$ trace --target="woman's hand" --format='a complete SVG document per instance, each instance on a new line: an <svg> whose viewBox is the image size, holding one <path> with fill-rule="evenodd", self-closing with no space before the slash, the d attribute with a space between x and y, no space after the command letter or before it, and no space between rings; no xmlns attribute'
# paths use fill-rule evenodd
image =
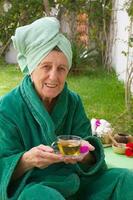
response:
<svg viewBox="0 0 133 200"><path fill-rule="evenodd" d="M76 164L77 162L81 162L85 163L89 161L90 160L92 160L92 156L90 152L95 150L95 147L91 145L88 141L82 140L81 142L81 146L88 146L89 152L87 153L82 154L78 157L73 157L75 156L71 157L64 157L64 161L67 165L69 163L72 164Z"/></svg>
<svg viewBox="0 0 133 200"><path fill-rule="evenodd" d="M84 140L81 141L81 146L88 146L89 150L90 151L94 151L95 149L95 147L91 145L88 141Z"/></svg>
<svg viewBox="0 0 133 200"><path fill-rule="evenodd" d="M42 168L40 169L45 168L54 163L58 163L63 161L63 156L60 154L55 154L53 149L50 146L40 145L36 147L34 147L28 151L23 154L22 158L21 158L24 165L27 170L28 170L34 167L40 168Z"/></svg>
<svg viewBox="0 0 133 200"><path fill-rule="evenodd" d="M28 151L24 153L16 167L12 176L12 181L16 180L17 179L22 176L25 172L35 167L42 169L47 167L52 164L55 163L63 162L63 156L60 154L55 154L53 149L51 147L43 145L38 145L40 146L34 147Z"/></svg>

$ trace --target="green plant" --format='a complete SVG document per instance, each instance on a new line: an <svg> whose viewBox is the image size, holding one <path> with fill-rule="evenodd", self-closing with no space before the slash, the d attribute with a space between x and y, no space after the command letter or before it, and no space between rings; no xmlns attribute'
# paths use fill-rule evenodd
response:
<svg viewBox="0 0 133 200"><path fill-rule="evenodd" d="M2 50L2 49L10 39L12 35L13 35L16 28L16 27L28 24L29 23L42 16L43 16L43 6L42 1L38 0L20 0L22 1L15 0L11 0L7 2L11 4L11 6L7 12L4 11L4 7L3 6L5 2L5 0L2 0L0 3L0 16L1 14L0 21L0 27L2 27L0 33L0 42L2 43L1 52Z"/></svg>
<svg viewBox="0 0 133 200"><path fill-rule="evenodd" d="M89 51L88 59L84 59L82 66L85 64L86 66L86 61L95 64L97 59L99 61L98 64L104 63L104 58L106 49L107 37L110 19L111 14L112 0L97 0L93 1L81 0L78 1L74 0L57 0L55 1L49 0L49 4L50 8L57 6L58 8L58 18L60 18L60 15L63 15L62 8L64 8L67 14L71 18L68 22L74 21L72 12L76 15L80 13L88 13L89 21L88 25L89 29L88 35L89 41L89 50L90 52L94 47L92 44L95 44L95 49L92 56ZM44 1L40 0L1 0L0 5L0 27L2 27L0 33L0 43L1 45L0 50L0 54L2 54L8 45L11 37L14 33L16 27L30 23L36 19L44 16ZM6 1L11 5L7 12L4 11L3 6ZM72 37L73 41L77 41L74 38L76 34ZM77 61L75 64L80 65L77 57ZM75 29L72 25L70 29ZM82 47L81 50L82 52ZM75 50L78 51L80 50Z"/></svg>
<svg viewBox="0 0 133 200"><path fill-rule="evenodd" d="M73 41L72 44L73 59L72 62L72 69L82 68L84 69L90 67L92 67L93 64L93 67L96 66L96 65L98 61L99 60L95 59L96 57L98 58L98 52L97 52L95 47L93 48L88 48L80 44L78 44L78 42ZM95 62L93 61L95 60Z"/></svg>
<svg viewBox="0 0 133 200"><path fill-rule="evenodd" d="M128 15L132 17L133 17L133 0L130 0L126 2L125 5L127 9Z"/></svg>

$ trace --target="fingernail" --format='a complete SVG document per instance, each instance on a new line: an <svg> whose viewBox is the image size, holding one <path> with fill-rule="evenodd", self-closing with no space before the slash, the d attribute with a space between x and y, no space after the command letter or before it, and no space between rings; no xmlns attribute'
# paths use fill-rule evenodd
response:
<svg viewBox="0 0 133 200"><path fill-rule="evenodd" d="M80 147L80 153L85 153L89 152L89 147L85 145L84 145Z"/></svg>

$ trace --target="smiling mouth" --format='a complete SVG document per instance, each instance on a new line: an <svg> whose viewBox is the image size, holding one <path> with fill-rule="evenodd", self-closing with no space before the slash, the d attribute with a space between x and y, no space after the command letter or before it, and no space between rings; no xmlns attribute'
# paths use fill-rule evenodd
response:
<svg viewBox="0 0 133 200"><path fill-rule="evenodd" d="M57 87L57 84L55 84L45 83L44 85L49 88L53 88Z"/></svg>

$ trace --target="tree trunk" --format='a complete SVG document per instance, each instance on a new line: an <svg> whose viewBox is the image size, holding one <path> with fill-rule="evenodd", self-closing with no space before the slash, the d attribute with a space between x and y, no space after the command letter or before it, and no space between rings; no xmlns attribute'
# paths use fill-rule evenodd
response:
<svg viewBox="0 0 133 200"><path fill-rule="evenodd" d="M46 14L46 16L50 16L50 12L49 1L47 0L43 0L44 10Z"/></svg>

